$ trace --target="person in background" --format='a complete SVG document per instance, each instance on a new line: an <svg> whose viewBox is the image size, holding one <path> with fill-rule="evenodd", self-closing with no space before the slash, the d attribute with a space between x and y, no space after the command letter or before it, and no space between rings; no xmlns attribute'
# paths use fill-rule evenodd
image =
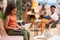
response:
<svg viewBox="0 0 60 40"><path fill-rule="evenodd" d="M4 19L3 18L3 9L4 8L0 7L0 18Z"/></svg>
<svg viewBox="0 0 60 40"><path fill-rule="evenodd" d="M8 35L12 35L10 33L15 33L13 31L18 31L18 32L15 32L18 33L18 35L21 33L23 34L24 37L24 40L29 40L29 33L23 28L20 25L18 25L18 23L17 23L17 16L16 16L17 8L15 4L11 3L8 4L8 5L5 12L5 28ZM20 30L20 31L19 31ZM11 32L12 31L12 32Z"/></svg>
<svg viewBox="0 0 60 40"><path fill-rule="evenodd" d="M47 15L46 9L44 4L43 3L41 10L40 9L41 16L42 14L45 19L50 19L50 17L51 16Z"/></svg>
<svg viewBox="0 0 60 40"><path fill-rule="evenodd" d="M0 0L0 5L3 9L3 13L4 13L7 6L7 0Z"/></svg>
<svg viewBox="0 0 60 40"><path fill-rule="evenodd" d="M5 12L7 5L7 0L3 0L2 7L3 5L3 11L5 14Z"/></svg>
<svg viewBox="0 0 60 40"><path fill-rule="evenodd" d="M56 13L56 6L52 5L50 8L51 12L50 18L51 17L50 21L52 22L49 22L54 24L51 26L52 28L56 27L57 22L58 24L59 18L58 13Z"/></svg>
<svg viewBox="0 0 60 40"><path fill-rule="evenodd" d="M52 23L54 24L50 27L56 27L55 24L56 26L58 19L59 21L59 18L56 12L55 13L56 8L53 4L50 8L51 12L50 19L49 20L45 18L43 18L41 22L38 23L38 26L42 27L42 34L44 32L45 28L45 26L51 24Z"/></svg>
<svg viewBox="0 0 60 40"><path fill-rule="evenodd" d="M6 36L7 34L4 28L3 17L3 9L4 8L0 7L0 32L2 36Z"/></svg>
<svg viewBox="0 0 60 40"><path fill-rule="evenodd" d="M40 10L40 14L43 15L45 15L47 13L46 10L45 5L43 4Z"/></svg>
<svg viewBox="0 0 60 40"><path fill-rule="evenodd" d="M46 23L47 25L49 23L47 23L48 21L45 20L49 19L48 18L48 16L46 10L45 5L42 5L42 7L40 11L40 18L38 19L42 20L38 23L38 27L41 28L42 32L43 33L45 29L45 25L46 26L44 23L44 22L41 21L45 21L47 22Z"/></svg>

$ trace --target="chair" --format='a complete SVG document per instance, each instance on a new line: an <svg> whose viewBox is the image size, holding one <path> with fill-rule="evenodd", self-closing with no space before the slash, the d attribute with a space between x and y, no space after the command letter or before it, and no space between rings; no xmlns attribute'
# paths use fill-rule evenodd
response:
<svg viewBox="0 0 60 40"><path fill-rule="evenodd" d="M55 25L59 23L59 19L58 21L51 23L48 24L48 26L47 24L45 28L50 28L48 27L52 28L55 28L57 26Z"/></svg>

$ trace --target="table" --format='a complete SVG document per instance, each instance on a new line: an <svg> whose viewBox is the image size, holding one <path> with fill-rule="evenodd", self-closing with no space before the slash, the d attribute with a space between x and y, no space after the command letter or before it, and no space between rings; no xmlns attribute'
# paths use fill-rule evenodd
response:
<svg viewBox="0 0 60 40"><path fill-rule="evenodd" d="M35 21L36 17L37 16L34 16L38 14L27 14L27 21L31 22ZM40 15L39 13L38 15Z"/></svg>
<svg viewBox="0 0 60 40"><path fill-rule="evenodd" d="M34 25L34 29L29 30L32 32L34 32L34 36L37 36L39 31L40 31L42 35L42 31L41 31L39 27L38 29L37 23L41 21L42 20L35 20L33 24L31 25Z"/></svg>
<svg viewBox="0 0 60 40"><path fill-rule="evenodd" d="M42 31L38 29L33 29L29 31L34 32L34 36L37 36L39 31Z"/></svg>

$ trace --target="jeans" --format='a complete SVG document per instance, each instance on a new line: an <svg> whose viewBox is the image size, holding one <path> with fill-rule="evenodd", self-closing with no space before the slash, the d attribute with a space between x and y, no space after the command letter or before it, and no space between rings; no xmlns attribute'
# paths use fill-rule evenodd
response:
<svg viewBox="0 0 60 40"><path fill-rule="evenodd" d="M24 38L24 40L30 40L29 37L29 32L24 29L22 30L10 30L6 29L7 34L11 36L23 36Z"/></svg>

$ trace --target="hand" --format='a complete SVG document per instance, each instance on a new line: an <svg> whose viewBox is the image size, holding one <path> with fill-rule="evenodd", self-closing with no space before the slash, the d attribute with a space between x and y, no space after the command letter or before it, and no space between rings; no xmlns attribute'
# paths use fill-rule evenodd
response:
<svg viewBox="0 0 60 40"><path fill-rule="evenodd" d="M19 29L24 30L22 29L24 28L19 25L17 25Z"/></svg>
<svg viewBox="0 0 60 40"><path fill-rule="evenodd" d="M13 28L13 30L18 30L20 28Z"/></svg>
<svg viewBox="0 0 60 40"><path fill-rule="evenodd" d="M49 21L52 22L51 18Z"/></svg>

